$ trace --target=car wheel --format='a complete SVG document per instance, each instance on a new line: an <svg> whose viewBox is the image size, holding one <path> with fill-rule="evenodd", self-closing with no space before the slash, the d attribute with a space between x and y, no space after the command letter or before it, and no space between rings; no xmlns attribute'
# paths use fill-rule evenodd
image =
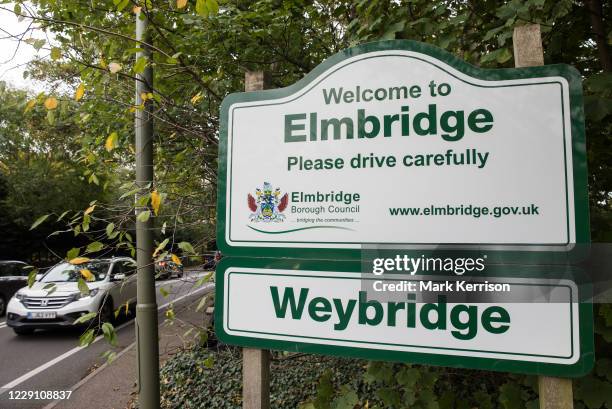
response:
<svg viewBox="0 0 612 409"><path fill-rule="evenodd" d="M23 336L30 335L34 333L34 329L28 328L13 328L14 333L19 336Z"/></svg>
<svg viewBox="0 0 612 409"><path fill-rule="evenodd" d="M0 317L4 316L6 312L6 301L4 297L2 296L0 296Z"/></svg>

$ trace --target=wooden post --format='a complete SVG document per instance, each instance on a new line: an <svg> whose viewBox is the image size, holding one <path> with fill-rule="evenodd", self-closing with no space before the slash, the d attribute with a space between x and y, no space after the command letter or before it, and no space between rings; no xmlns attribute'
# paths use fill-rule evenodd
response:
<svg viewBox="0 0 612 409"><path fill-rule="evenodd" d="M270 409L270 351L252 348L243 348L243 409ZM262 71L245 72L245 91L254 91L266 89L270 87L270 78L268 74Z"/></svg>
<svg viewBox="0 0 612 409"><path fill-rule="evenodd" d="M515 66L520 67L540 66L544 65L544 59L540 28L539 24L516 26L513 33L513 42ZM542 376L538 376L539 392L539 401L540 409L573 409L573 400L572 383L571 379Z"/></svg>
<svg viewBox="0 0 612 409"><path fill-rule="evenodd" d="M270 354L268 350L264 350L252 348L243 348L243 409L270 409L270 392L269 388L270 382Z"/></svg>

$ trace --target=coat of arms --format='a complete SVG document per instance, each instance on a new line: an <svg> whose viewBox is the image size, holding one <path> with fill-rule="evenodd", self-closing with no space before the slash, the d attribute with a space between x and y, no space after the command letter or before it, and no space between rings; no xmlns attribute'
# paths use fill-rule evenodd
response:
<svg viewBox="0 0 612 409"><path fill-rule="evenodd" d="M286 208L288 204L288 197L287 193L281 196L281 192L279 188L274 189L270 183L264 182L263 188L257 188L255 192L255 197L249 193L248 196L248 207L253 212L250 216L250 220L254 222L280 222L284 221L285 217L282 213Z"/></svg>

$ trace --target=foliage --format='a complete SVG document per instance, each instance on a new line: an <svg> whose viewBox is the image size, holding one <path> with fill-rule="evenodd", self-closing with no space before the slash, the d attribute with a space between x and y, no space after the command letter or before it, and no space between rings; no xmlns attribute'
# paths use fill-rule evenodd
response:
<svg viewBox="0 0 612 409"><path fill-rule="evenodd" d="M162 408L242 408L242 371L241 348L224 347L214 352L201 346L179 353L165 363L160 372L162 401ZM271 407L281 409L294 409L308 400L316 397L318 380L324 378L329 396L344 385L349 385L358 390L370 388L358 379L364 371L365 361L310 355L302 356L279 356L271 362ZM345 405L335 408L349 408ZM320 396L323 401L327 396Z"/></svg>
<svg viewBox="0 0 612 409"><path fill-rule="evenodd" d="M100 186L88 184L82 174L87 170L82 165L74 161L78 148L75 142L75 129L69 125L57 123L51 127L45 120L45 110L40 107L32 109L28 114L23 113L27 97L26 92L10 89L0 82L0 99L4 102L0 107L0 228L3 232L3 238L0 242L0 259L19 259L32 260L36 253L48 253L42 241L61 225L55 224L55 218L65 211L73 212L85 207L92 200L103 200L106 194ZM46 244L56 252L64 252L75 244L74 235L65 235L52 236ZM49 213L56 215L51 221L48 217ZM68 112L71 108L65 106L64 110Z"/></svg>

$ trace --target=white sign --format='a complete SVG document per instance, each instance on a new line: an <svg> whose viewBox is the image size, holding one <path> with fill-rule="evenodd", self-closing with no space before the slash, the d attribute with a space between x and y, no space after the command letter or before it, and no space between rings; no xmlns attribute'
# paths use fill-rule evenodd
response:
<svg viewBox="0 0 612 409"><path fill-rule="evenodd" d="M567 280L517 279L508 278L501 281L508 284L512 291L546 294L549 301L523 302L508 301L466 304L450 303L415 303L406 296L405 303L368 301L363 297L362 276L355 273L231 267L223 272L222 337L244 337L265 341L268 345L276 341L397 352L478 358L568 365L575 364L581 356L579 337L579 311L576 284ZM414 276L405 276L412 282L417 282Z"/></svg>
<svg viewBox="0 0 612 409"><path fill-rule="evenodd" d="M572 133L569 80L561 74L528 78L470 67L476 74L468 75L465 67L444 62L435 56L410 50L394 49L351 54L312 74L292 88L234 95L227 98L222 109L222 162L219 204L224 226L219 239L231 247L356 248L366 244L437 244L441 243L569 245L577 241L573 150L579 137Z"/></svg>

